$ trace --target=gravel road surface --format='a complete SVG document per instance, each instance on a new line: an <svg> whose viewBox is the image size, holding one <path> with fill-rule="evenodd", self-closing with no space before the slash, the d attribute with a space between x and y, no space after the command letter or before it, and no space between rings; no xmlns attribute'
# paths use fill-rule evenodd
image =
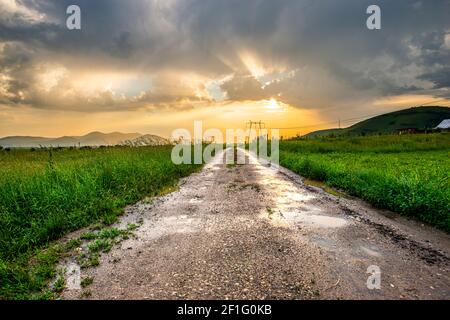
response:
<svg viewBox="0 0 450 320"><path fill-rule="evenodd" d="M386 211L375 209L361 200L329 194L319 188L305 185L300 177L285 169L261 163L243 150L238 150L245 153L247 165L221 165L225 153L221 153L201 171L181 180L179 190L149 202L143 201L127 208L118 226L137 221L143 222L135 232L135 236L116 245L108 254L103 254L99 267L82 269L82 277L93 277L93 283L83 290L65 290L62 297L67 299L333 299L450 299L450 237L441 231ZM368 289L367 282L369 277L372 271L380 270L380 289Z"/></svg>

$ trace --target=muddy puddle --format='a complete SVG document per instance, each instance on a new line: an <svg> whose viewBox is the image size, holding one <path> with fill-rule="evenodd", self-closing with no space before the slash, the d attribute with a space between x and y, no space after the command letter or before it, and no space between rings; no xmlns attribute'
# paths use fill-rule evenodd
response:
<svg viewBox="0 0 450 320"><path fill-rule="evenodd" d="M315 195L301 190L296 183L283 178L277 167L267 166L261 164L255 156L248 153L249 163L257 167L256 171L259 176L258 183L262 185L266 193L272 198L273 206L267 209L262 215L268 217L275 225L284 226L300 227L305 226L315 228L341 228L349 224L349 220L334 215L330 215L331 210L328 211L314 204L320 195Z"/></svg>

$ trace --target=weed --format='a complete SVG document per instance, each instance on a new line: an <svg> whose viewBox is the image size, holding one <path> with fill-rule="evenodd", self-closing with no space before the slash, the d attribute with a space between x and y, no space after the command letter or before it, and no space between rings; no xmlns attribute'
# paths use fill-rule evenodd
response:
<svg viewBox="0 0 450 320"><path fill-rule="evenodd" d="M80 239L85 240L92 240L97 238L97 237L96 233L92 232L85 232L87 233L83 233L80 237Z"/></svg>
<svg viewBox="0 0 450 320"><path fill-rule="evenodd" d="M88 244L87 249L88 247L89 252L93 253L98 252L109 252L112 247L112 242L106 239L98 239Z"/></svg>
<svg viewBox="0 0 450 320"><path fill-rule="evenodd" d="M266 209L268 213L268 218L271 219L273 214L274 214L274 212L270 207L266 207Z"/></svg>
<svg viewBox="0 0 450 320"><path fill-rule="evenodd" d="M81 287L84 288L92 284L94 280L94 278L92 277L86 277L82 279L80 283Z"/></svg>
<svg viewBox="0 0 450 320"><path fill-rule="evenodd" d="M80 239L72 239L67 242L65 246L66 251L70 251L76 248L81 246L82 242Z"/></svg>
<svg viewBox="0 0 450 320"><path fill-rule="evenodd" d="M80 295L80 297L81 299L86 298L88 298L92 296L92 292L89 290L83 290Z"/></svg>
<svg viewBox="0 0 450 320"><path fill-rule="evenodd" d="M65 279L63 275L60 275L55 282L53 288L54 292L59 293L63 291L65 287Z"/></svg>

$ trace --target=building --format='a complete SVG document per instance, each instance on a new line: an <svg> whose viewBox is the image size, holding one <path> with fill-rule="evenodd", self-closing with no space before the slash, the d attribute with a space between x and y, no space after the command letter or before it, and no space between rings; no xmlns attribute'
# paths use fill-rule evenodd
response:
<svg viewBox="0 0 450 320"><path fill-rule="evenodd" d="M442 121L439 125L434 128L436 129L448 129L446 130L450 129L450 119L446 119Z"/></svg>
<svg viewBox="0 0 450 320"><path fill-rule="evenodd" d="M401 135L404 134L414 134L419 132L418 128L401 128L396 130L397 134Z"/></svg>

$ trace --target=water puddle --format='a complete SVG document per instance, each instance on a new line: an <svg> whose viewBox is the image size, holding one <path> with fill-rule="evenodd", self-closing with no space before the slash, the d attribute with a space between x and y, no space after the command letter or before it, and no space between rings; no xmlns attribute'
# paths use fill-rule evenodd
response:
<svg viewBox="0 0 450 320"><path fill-rule="evenodd" d="M303 193L299 193L298 191L296 192L284 192L280 200L284 200L288 202L293 202L291 201L299 202L303 202L308 201L314 199L314 196L305 194Z"/></svg>
<svg viewBox="0 0 450 320"><path fill-rule="evenodd" d="M341 228L347 225L348 221L344 218L327 215L322 208L317 207L311 203L317 198L317 196L298 187L299 186L281 176L276 168L265 167L260 164L253 155L248 155L252 163L256 163L261 170L257 171L261 178L257 181L264 187L264 191L273 198L274 204L274 208L267 208L267 212L262 215L270 219L272 223L278 226L294 225L297 226L302 225L317 228Z"/></svg>
<svg viewBox="0 0 450 320"><path fill-rule="evenodd" d="M333 195L337 197L343 197L347 196L343 193L331 188L324 183L320 181L308 179L305 179L303 182L307 185L308 185L320 188L326 192Z"/></svg>
<svg viewBox="0 0 450 320"><path fill-rule="evenodd" d="M139 232L147 239L156 239L170 234L183 233L193 233L198 231L199 227L200 219L198 218L189 218L185 214L180 216L174 216L164 217L154 222L150 225L144 225L140 228Z"/></svg>
<svg viewBox="0 0 450 320"><path fill-rule="evenodd" d="M364 246L360 246L359 248L366 254L372 257L381 257L382 255L382 254L372 248L371 248Z"/></svg>
<svg viewBox="0 0 450 320"><path fill-rule="evenodd" d="M199 198L196 197L189 200L190 205L191 204L199 204L203 202L203 200Z"/></svg>
<svg viewBox="0 0 450 320"><path fill-rule="evenodd" d="M282 213L282 218L294 224L303 224L314 227L327 228L337 228L344 227L348 223L345 219L341 218L322 215L308 214L309 213L287 211Z"/></svg>

